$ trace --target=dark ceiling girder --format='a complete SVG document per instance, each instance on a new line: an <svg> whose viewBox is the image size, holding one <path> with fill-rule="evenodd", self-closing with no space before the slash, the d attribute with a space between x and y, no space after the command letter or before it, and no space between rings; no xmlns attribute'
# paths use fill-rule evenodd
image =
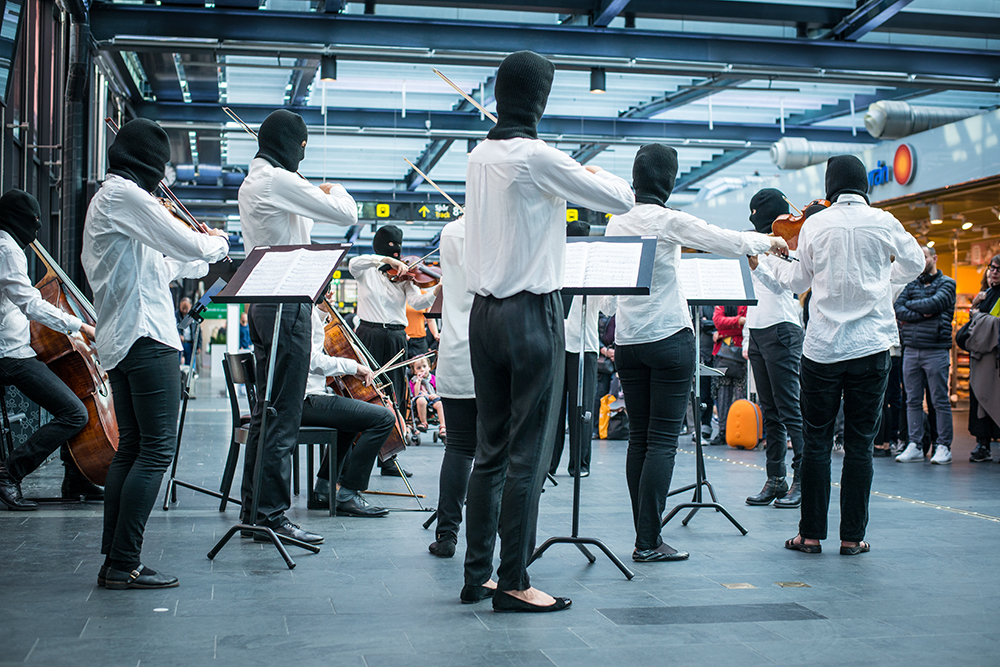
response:
<svg viewBox="0 0 1000 667"><path fill-rule="evenodd" d="M842 19L831 31L830 38L855 41L872 31L878 28L912 2L914 0L869 0Z"/></svg>
<svg viewBox="0 0 1000 667"><path fill-rule="evenodd" d="M676 180L673 192L679 192L688 188L696 182L704 179L740 161L755 151L749 150L728 150L684 174Z"/></svg>
<svg viewBox="0 0 1000 667"><path fill-rule="evenodd" d="M312 46L330 44L346 47L392 48L392 60L485 65L495 63L502 54L523 49L543 50L559 61L561 57L580 58L579 64L563 60L560 66L584 69L593 65L592 59L608 58L609 63L598 63L612 71L644 71L643 62L628 63L621 55L633 53L665 63L678 63L678 69L705 72L706 67L729 71L734 76L747 76L746 68L795 72L797 77L823 79L845 70L861 81L867 71L897 77L904 84L909 76L914 86L928 85L919 77L968 77L984 80L969 82L969 86L996 91L995 78L1000 69L1000 53L983 50L933 49L894 45L732 36L526 24L487 24L478 22L423 20L370 16L329 15L312 13L294 14L266 11L228 11L101 4L92 9L91 30L97 41L111 40L118 35L145 35L156 25L156 36L195 39L224 39ZM448 49L447 53L408 53L407 49L424 50ZM651 71L665 71L661 65Z"/></svg>
<svg viewBox="0 0 1000 667"><path fill-rule="evenodd" d="M973 16L923 12L901 12L892 17L881 26L881 31L891 31L903 33L976 38L996 38L1000 33L1000 14Z"/></svg>
<svg viewBox="0 0 1000 667"><path fill-rule="evenodd" d="M538 126L539 135L563 135L563 142L573 142L575 137L634 137L646 139L681 140L735 141L760 143L777 141L783 136L776 125L715 122L711 131L705 122L619 118L596 118L573 116L543 116ZM493 125L490 120L481 121L478 114L458 111L408 111L405 119L397 110L328 108L327 122L329 126L410 130L425 130L427 120L434 131L479 132L484 136ZM139 103L134 106L140 116L159 121L213 123L221 124L230 120L218 104L180 103ZM870 138L854 137L848 129L823 127L797 127L795 135L815 141L832 141L854 143L870 143ZM260 124L274 108L266 105L229 105L243 120L252 125ZM323 121L320 107L289 107L301 115L309 126L322 127Z"/></svg>
<svg viewBox="0 0 1000 667"><path fill-rule="evenodd" d="M292 86L291 94L289 98L289 106L299 106L305 104L309 93L309 86L313 83L320 65L320 58L296 59L296 68L290 73L290 82Z"/></svg>
<svg viewBox="0 0 1000 667"><path fill-rule="evenodd" d="M618 15L622 13L629 4L630 0L599 0L597 11L594 12L593 26L597 27L607 27Z"/></svg>

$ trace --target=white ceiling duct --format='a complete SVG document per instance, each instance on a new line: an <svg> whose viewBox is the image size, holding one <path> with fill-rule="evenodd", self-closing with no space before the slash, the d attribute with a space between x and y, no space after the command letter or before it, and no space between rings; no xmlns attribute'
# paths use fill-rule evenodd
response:
<svg viewBox="0 0 1000 667"><path fill-rule="evenodd" d="M949 124L985 112L979 109L913 106L903 101L881 100L870 105L864 119L865 126L870 135L878 139L892 140L901 138L933 128Z"/></svg>
<svg viewBox="0 0 1000 667"><path fill-rule="evenodd" d="M828 142L812 142L804 138L790 137L785 137L770 146L770 156L775 165L782 169L799 169L823 162L834 155L851 154L859 153L872 146L867 144Z"/></svg>

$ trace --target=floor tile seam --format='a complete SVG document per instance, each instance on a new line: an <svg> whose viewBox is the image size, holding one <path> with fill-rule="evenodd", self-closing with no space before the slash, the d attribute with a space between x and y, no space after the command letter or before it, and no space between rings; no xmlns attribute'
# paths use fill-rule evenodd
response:
<svg viewBox="0 0 1000 667"><path fill-rule="evenodd" d="M1000 523L1000 517L978 512L956 508L911 498L875 491L871 491L872 496L899 501L954 513L990 521ZM703 458L766 471L765 467L754 464L718 456L703 454ZM693 455L694 451L678 448L678 452ZM830 482L833 487L840 488L840 484L836 482Z"/></svg>

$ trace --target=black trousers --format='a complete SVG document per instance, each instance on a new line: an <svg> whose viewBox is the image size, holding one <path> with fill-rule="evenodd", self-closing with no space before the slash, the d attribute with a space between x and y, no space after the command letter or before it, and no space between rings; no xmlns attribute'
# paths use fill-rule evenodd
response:
<svg viewBox="0 0 1000 667"><path fill-rule="evenodd" d="M373 465L379 451L386 441L395 424L395 418L392 412L383 406L371 404L362 401L331 394L315 395L305 396L301 420L301 425L334 428L338 430L337 449L337 466L341 486L352 491L365 491L368 487ZM326 479L328 472L328 457L330 453L326 450L319 468L318 477ZM343 461L348 458L346 466Z"/></svg>
<svg viewBox="0 0 1000 667"><path fill-rule="evenodd" d="M768 477L785 477L786 440L791 439L793 450L792 469L795 474L799 470L803 444L799 373L802 353L803 333L800 327L787 321L762 329L751 329L748 354L756 383L758 397L763 415L766 434L766 467Z"/></svg>
<svg viewBox="0 0 1000 667"><path fill-rule="evenodd" d="M163 475L175 455L180 393L179 369L177 350L145 336L135 342L126 356L115 368L108 371L119 432L118 448L108 471L105 484L104 525L101 551L122 569L139 565L145 526L159 490Z"/></svg>
<svg viewBox="0 0 1000 667"><path fill-rule="evenodd" d="M439 498L437 512L436 539L456 541L462 518L463 508L466 498L477 445L477 411L475 399L460 399L442 398L448 427L446 444L439 477Z"/></svg>
<svg viewBox="0 0 1000 667"><path fill-rule="evenodd" d="M885 443L896 442L899 438L899 426L901 413L905 415L905 405L902 392L902 356L890 356L891 363L884 400L882 434L881 442Z"/></svg>
<svg viewBox="0 0 1000 667"><path fill-rule="evenodd" d="M582 462L581 471L590 471L592 428L588 427L585 434L580 432L580 411L577 406L579 367L579 353L565 352L565 369L560 412L556 426L556 432L549 472L555 475L565 443L567 412L569 416L570 459L567 469L573 475L578 467L573 455L575 448L574 443L579 442ZM583 403L584 409L593 404L596 388L597 352L586 352L584 356L584 374ZM595 421L598 413L592 412L591 425Z"/></svg>
<svg viewBox="0 0 1000 667"><path fill-rule="evenodd" d="M48 456L68 440L80 432L87 423L89 417L86 407L67 385L43 363L34 357L26 358L0 358L0 386L13 385L23 394L52 415L52 419L37 430L21 445L9 453L4 465L14 480L19 482L44 462Z"/></svg>
<svg viewBox="0 0 1000 667"><path fill-rule="evenodd" d="M470 343L478 416L478 433L474 468L470 479L467 504L467 547L465 565L465 584L482 586L491 576L496 535L501 533L500 562L497 572L499 590L526 590L530 585L526 567L534 550L539 498L551 455L559 407L559 384L564 372L564 324L562 304L558 292L539 295L523 292L504 299L476 295L470 315Z"/></svg>
<svg viewBox="0 0 1000 667"><path fill-rule="evenodd" d="M381 325L362 321L357 328L357 334L362 343L368 350L379 365L383 365L391 359L401 350L405 351L407 347L407 337L403 328L395 329L386 328ZM405 367L391 371L387 374L393 387L397 407L405 416L406 412L406 388Z"/></svg>
<svg viewBox="0 0 1000 667"><path fill-rule="evenodd" d="M284 513L291 505L290 488L292 451L295 447L301 420L311 345L311 306L307 304L284 304L279 329L270 404L278 415L269 415L266 424L265 442L261 462L261 473L256 524L273 528L280 525ZM242 487L243 521L250 521L248 514L251 508L256 457L260 439L263 404L265 397L274 323L278 308L277 304L252 304L249 309L249 324L255 359L257 403L252 413L246 449Z"/></svg>
<svg viewBox="0 0 1000 667"><path fill-rule="evenodd" d="M879 431L883 397L891 364L889 353L885 351L864 357L824 365L803 357L801 380L802 385L801 400L804 425L804 447L799 475L802 494L801 516L799 530L801 537L809 539L826 539L831 482L831 456L835 420L842 398L844 411L844 454L840 493L841 520L840 540L853 542L863 540L868 520L868 506L873 470L872 457L873 443Z"/></svg>
<svg viewBox="0 0 1000 667"><path fill-rule="evenodd" d="M662 544L660 524L671 480L678 439L684 418L695 369L695 351L693 331L685 328L667 338L654 342L632 345L618 345L616 349L616 364L624 393L630 425L630 435L626 461L626 473L636 533L635 549L653 549Z"/></svg>
<svg viewBox="0 0 1000 667"><path fill-rule="evenodd" d="M412 358L426 353L429 349L429 341L434 339L428 336L423 337L407 338L407 355L406 353L407 358Z"/></svg>

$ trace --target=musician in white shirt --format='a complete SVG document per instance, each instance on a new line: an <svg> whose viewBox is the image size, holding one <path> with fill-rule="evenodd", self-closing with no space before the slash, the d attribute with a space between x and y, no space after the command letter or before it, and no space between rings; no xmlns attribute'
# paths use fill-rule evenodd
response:
<svg viewBox="0 0 1000 667"><path fill-rule="evenodd" d="M569 599L553 597L531 587L526 569L533 552L539 497L551 455L558 408L558 382L564 374L564 345L563 308L558 293L562 286L565 249L565 208L567 199L596 210L622 214L634 205L627 182L596 167L584 167L562 152L538 140L536 127L544 110L553 79L554 65L535 53L524 51L506 57L494 78L499 122L469 156L466 186L466 234L465 245L467 288L476 294L470 316L471 356L480 429L475 462L468 495L464 601L493 597L494 611L556 611L569 607ZM496 596L492 588L493 555L498 526L502 535Z"/></svg>
<svg viewBox="0 0 1000 667"><path fill-rule="evenodd" d="M890 282L905 284L924 271L925 259L918 243L890 213L869 207L867 171L857 156L843 155L829 158L825 180L830 207L805 220L798 238L798 262L783 265L766 257L768 267L783 288L799 293L812 289L801 370L801 408L805 427L803 456L799 474L802 494L799 531L784 547L813 554L821 551L820 541L826 538L834 423L843 397L845 423L843 467L840 492L841 522L840 527L841 555L855 555L870 550L865 538L872 473L872 445L877 434L890 365L889 348L898 343L898 332L890 294Z"/></svg>

